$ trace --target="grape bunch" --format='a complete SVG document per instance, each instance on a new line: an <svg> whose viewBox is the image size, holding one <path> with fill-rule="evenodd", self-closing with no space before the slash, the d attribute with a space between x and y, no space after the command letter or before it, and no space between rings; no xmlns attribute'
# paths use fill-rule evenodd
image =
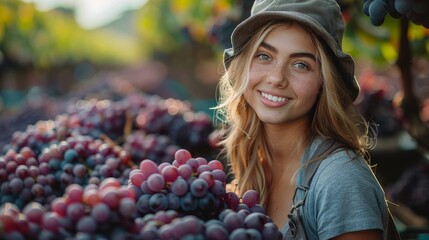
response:
<svg viewBox="0 0 429 240"><path fill-rule="evenodd" d="M132 168L137 168L142 159L150 159L158 164L173 160L175 151L182 147L196 148L203 152L213 149L209 144L209 137L213 127L208 117L192 112L190 106L183 101L144 95L132 95L123 100L115 102L108 100L79 100L70 106L66 113L56 116L55 120L40 121L33 125L28 126L25 131L14 133L9 144L4 145L0 161L0 204L10 202L21 208L30 201L35 201L43 205L51 202L53 198L63 194L66 187L74 183L84 186L91 183L97 183L111 176L126 184Z"/></svg>
<svg viewBox="0 0 429 240"><path fill-rule="evenodd" d="M149 159L143 160L140 165L129 173L129 179L126 184L114 177L109 177L99 182L89 183L85 186L74 183L69 184L62 195L53 198L50 204L44 205L38 202L30 202L21 209L12 202L6 202L0 206L0 239L215 239L282 239L282 234L259 203L259 194L253 190L248 190L241 198L233 192L226 192L225 185L226 178L222 163L217 160L209 161L201 157L193 157L188 150L180 149L175 152L173 161L157 164Z"/></svg>
<svg viewBox="0 0 429 240"><path fill-rule="evenodd" d="M33 106L26 104L22 109L22 110L15 114L12 114L12 116L8 116L8 114L1 114L4 115L0 117L0 146L7 144L10 139L15 132L24 129L28 125L38 121L49 120L53 115L49 109L50 108L49 103L45 103L41 106Z"/></svg>
<svg viewBox="0 0 429 240"><path fill-rule="evenodd" d="M138 236L142 239L198 239L221 240L260 239L258 240L267 239L278 240L282 239L282 235L276 226L269 217L259 212L252 212L242 209L237 212L230 209L225 209L220 213L218 217L205 221L193 215L188 215L182 216L175 210L160 211L153 214L148 214L139 221L144 224Z"/></svg>
<svg viewBox="0 0 429 240"><path fill-rule="evenodd" d="M59 115L53 120L40 121L21 132L15 132L8 144L4 145L0 155L0 239L201 239L281 239L281 233L266 214L264 208L259 203L257 191L249 190L241 198L232 192L226 192L227 175L222 162L216 159L208 160L216 146L213 136L213 127L209 118L203 114L193 112L187 102L171 99L162 99L156 96L132 95L120 101L100 100L80 100L71 105L65 113ZM193 157L191 152L198 153L201 157Z"/></svg>
<svg viewBox="0 0 429 240"><path fill-rule="evenodd" d="M0 207L0 238L5 239L89 239L95 238L100 239L125 239L135 231L136 221L136 209L135 192L130 188L121 184L116 178L107 178L101 182L99 186L94 184L90 184L85 187L76 184L72 184L67 187L64 195L60 197L55 198L49 206L44 206L36 202L32 202L26 205L22 211L17 207L11 203L6 203Z"/></svg>
<svg viewBox="0 0 429 240"><path fill-rule="evenodd" d="M144 160L140 164L139 169L132 170L130 174L130 183L141 190L137 204L139 211L143 214L154 213L158 211L172 210L176 210L181 213L195 215L202 219L212 218L218 214L222 210L227 207L222 198L225 194L226 176L221 162L217 160L207 161L204 157L193 158L190 152L184 149L180 149L174 153L175 158L172 163L166 162L159 165L148 159Z"/></svg>
<svg viewBox="0 0 429 240"><path fill-rule="evenodd" d="M363 9L364 14L370 17L371 23L376 26L382 25L384 21L387 14L389 14L395 18L405 17L407 18L416 24L421 25L426 28L429 28L429 18L427 17L429 13L429 3L425 0L364 0Z"/></svg>
<svg viewBox="0 0 429 240"><path fill-rule="evenodd" d="M138 163L143 159L151 159L158 164L165 162L171 162L171 159L173 159L175 153L180 147L175 144L168 136L155 134L156 133L149 134L145 132L140 130L141 131L136 131L127 136L123 144L122 148L130 155L133 162Z"/></svg>
<svg viewBox="0 0 429 240"><path fill-rule="evenodd" d="M27 147L34 151L36 156L40 154L44 148L52 144L56 144L62 139L71 135L68 133L62 133L52 126L56 123L50 119L45 121L40 121L33 125L29 125L24 131L17 131L13 133L10 142L3 146L3 150L4 152L8 151L12 149L18 152L23 148Z"/></svg>
<svg viewBox="0 0 429 240"><path fill-rule="evenodd" d="M136 117L136 122L137 128L149 133L154 133L164 135L169 137L173 143L190 150L203 149L209 145L208 141L208 137L214 129L212 126L211 119L205 114L192 112L190 106L181 100L169 99L156 99L155 97L154 101L150 101L144 109L143 111L139 111Z"/></svg>
<svg viewBox="0 0 429 240"><path fill-rule="evenodd" d="M18 153L13 149L9 150L4 157L0 157L0 195L0 203L12 202L17 206L21 208L30 201L35 201L41 204L49 204L55 196L59 196L64 193L64 189L71 184L78 184L85 186L91 183L99 183L106 178L113 177L125 184L128 180L128 175L134 165L129 154L121 148L117 146L111 146L99 139L94 139L88 136L75 136L44 148L42 153L38 157L30 147L23 147Z"/></svg>
<svg viewBox="0 0 429 240"><path fill-rule="evenodd" d="M55 120L41 121L33 125L29 125L25 131L18 131L14 133L10 142L3 147L3 153L12 147L17 151L24 146L28 146L39 155L45 147L59 142L70 136L84 135L99 139L109 139L118 144L123 144L126 138L135 131L143 131L149 134L161 135L170 138L172 144L191 150L207 151L211 148L208 141L208 137L215 128L207 114L193 112L190 106L184 101L172 99L163 99L157 96L139 95L133 95L116 102L109 100L79 100L69 106L66 112L56 116Z"/></svg>

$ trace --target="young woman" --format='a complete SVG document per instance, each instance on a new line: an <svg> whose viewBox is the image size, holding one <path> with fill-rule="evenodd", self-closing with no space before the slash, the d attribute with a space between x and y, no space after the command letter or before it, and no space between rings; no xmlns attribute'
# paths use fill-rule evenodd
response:
<svg viewBox="0 0 429 240"><path fill-rule="evenodd" d="M341 45L344 23L339 7L334 0L280 0L274 1L256 0L252 9L252 15L235 29L231 37L233 49L226 49L224 62L226 71L219 84L220 102L216 109L222 121L226 123L226 134L222 144L230 163L239 196L249 189L256 189L260 195L260 201L268 214L285 235L288 229L287 221L295 189L302 181L302 167L323 139L334 139L345 147L331 154L322 161L312 180L301 212L307 239L384 239L388 216L384 193L368 164L369 159L367 150L370 146L369 125L358 113L352 105L359 92L359 87L354 76L354 63L351 57L342 51Z"/></svg>

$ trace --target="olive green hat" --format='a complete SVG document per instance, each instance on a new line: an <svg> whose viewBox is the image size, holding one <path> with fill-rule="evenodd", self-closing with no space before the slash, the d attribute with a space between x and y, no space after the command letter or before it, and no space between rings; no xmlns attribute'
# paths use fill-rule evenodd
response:
<svg viewBox="0 0 429 240"><path fill-rule="evenodd" d="M332 52L332 56L334 56L345 83L348 87L350 95L354 101L359 94L360 88L354 73L355 68L353 58L348 54L342 51L342 39L345 26L344 20L339 6L335 0L255 0L252 8L250 17L239 24L234 30L231 37L232 48L226 49L224 53L224 63L225 69L228 69L230 62L241 50L255 33L263 26L272 21L284 20L297 22L306 26L314 32L319 38Z"/></svg>

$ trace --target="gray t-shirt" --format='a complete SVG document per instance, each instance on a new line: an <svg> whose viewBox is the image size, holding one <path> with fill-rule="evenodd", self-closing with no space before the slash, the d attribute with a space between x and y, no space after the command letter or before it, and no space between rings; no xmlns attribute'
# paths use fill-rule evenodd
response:
<svg viewBox="0 0 429 240"><path fill-rule="evenodd" d="M315 240L320 239L325 240L349 232L373 229L379 229L386 232L388 217L387 207L384 192L376 178L365 160L361 157L357 157L354 152L347 150L341 150L332 154L322 161L312 180L305 203L302 209L303 219L303 223L308 239ZM314 153L317 147L321 142L321 138L316 138L306 150L300 162L307 161L308 157ZM297 180L299 186L303 180L302 171L300 171ZM282 230L284 235L288 230L288 224L286 223ZM298 193L298 199L302 199L303 195L301 190Z"/></svg>

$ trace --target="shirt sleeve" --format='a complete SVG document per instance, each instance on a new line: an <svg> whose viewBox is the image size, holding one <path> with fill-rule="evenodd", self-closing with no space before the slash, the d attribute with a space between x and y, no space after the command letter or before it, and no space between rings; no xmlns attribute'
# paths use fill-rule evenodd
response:
<svg viewBox="0 0 429 240"><path fill-rule="evenodd" d="M315 229L320 239L328 239L349 232L373 229L379 229L384 231L387 208L383 190L369 167L362 158L352 159L346 154L343 153L324 160L321 164L313 180L314 201Z"/></svg>

